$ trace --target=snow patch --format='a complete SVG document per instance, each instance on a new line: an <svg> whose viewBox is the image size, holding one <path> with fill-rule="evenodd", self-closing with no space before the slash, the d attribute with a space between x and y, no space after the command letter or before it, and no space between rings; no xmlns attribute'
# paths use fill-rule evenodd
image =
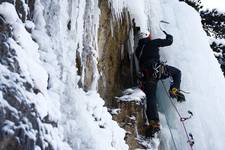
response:
<svg viewBox="0 0 225 150"><path fill-rule="evenodd" d="M123 96L119 97L115 97L120 101L127 101L127 102L131 101L142 102L145 97L145 94L144 93L141 89L137 88L131 89L132 88L128 89L127 88L124 92L123 90Z"/></svg>

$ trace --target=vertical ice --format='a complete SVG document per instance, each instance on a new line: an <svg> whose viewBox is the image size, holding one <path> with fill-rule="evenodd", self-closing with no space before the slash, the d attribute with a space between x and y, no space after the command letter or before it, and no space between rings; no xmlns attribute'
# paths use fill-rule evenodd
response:
<svg viewBox="0 0 225 150"><path fill-rule="evenodd" d="M49 75L48 90L49 94L56 102L55 107L61 111L61 116L59 119L59 127L63 133L64 137L64 140L68 142L72 149L83 150L93 149L104 150L117 149L124 150L128 148L123 139L124 135L124 131L113 121L111 115L107 112L107 108L103 107L104 102L96 91L97 89L98 72L97 67L98 49L97 40L98 26L100 12L97 0L86 1L78 0L59 0L57 1L43 0L41 1L36 1L36 7L37 9L35 14L36 20L36 29L33 36L39 43L41 51L41 58ZM76 61L76 56L79 56L81 60L82 70L81 76L77 75ZM76 85L80 79L82 84L87 86L86 90L90 92L85 92ZM90 81L86 83L88 78Z"/></svg>

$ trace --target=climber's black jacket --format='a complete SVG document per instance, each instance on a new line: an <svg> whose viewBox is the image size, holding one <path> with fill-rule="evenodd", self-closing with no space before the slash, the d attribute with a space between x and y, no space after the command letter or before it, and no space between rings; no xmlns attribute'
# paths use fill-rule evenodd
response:
<svg viewBox="0 0 225 150"><path fill-rule="evenodd" d="M150 61L154 61L159 62L160 57L159 52L159 47L162 47L171 45L173 42L173 36L169 34L166 34L166 39L156 39L152 40L149 38L144 38L139 40L137 49L136 49L135 53L139 61L139 65L141 66Z"/></svg>

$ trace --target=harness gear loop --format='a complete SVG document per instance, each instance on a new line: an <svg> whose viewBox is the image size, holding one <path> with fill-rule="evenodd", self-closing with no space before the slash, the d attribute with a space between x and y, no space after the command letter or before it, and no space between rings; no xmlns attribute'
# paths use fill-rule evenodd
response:
<svg viewBox="0 0 225 150"><path fill-rule="evenodd" d="M156 63L158 62L154 63L153 62L153 67L152 67L154 71L153 76L155 79L159 79L163 76L161 75L166 75L166 71L167 73L166 69L165 65L166 67L165 63L167 62L162 62Z"/></svg>

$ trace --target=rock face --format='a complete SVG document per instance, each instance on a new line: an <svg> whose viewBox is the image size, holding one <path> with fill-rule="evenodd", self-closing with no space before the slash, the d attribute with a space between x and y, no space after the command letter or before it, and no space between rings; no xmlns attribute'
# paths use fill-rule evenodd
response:
<svg viewBox="0 0 225 150"><path fill-rule="evenodd" d="M139 104L134 101L132 102L125 102L121 101L120 103L119 101L118 108L120 109L120 113L117 115L113 115L113 119L117 121L119 123L120 127L124 128L127 131L125 139L127 144L129 145L129 149L132 150L139 148L144 148L143 145L139 144L137 139L138 137L139 136L143 134L143 130L145 126L144 118L143 113L143 107Z"/></svg>
<svg viewBox="0 0 225 150"><path fill-rule="evenodd" d="M115 105L113 99L114 96L119 94L124 87L129 87L132 83L130 71L130 62L128 54L129 49L128 48L128 43L129 33L131 29L131 23L128 11L125 8L122 14L122 17L117 20L112 12L111 7L110 9L107 0L99 0L99 6L101 11L99 27L98 38L99 53L98 68L100 73L99 86L99 92L102 97L106 100L106 105L109 106Z"/></svg>
<svg viewBox="0 0 225 150"><path fill-rule="evenodd" d="M112 113L113 117L113 119L117 121L122 128L126 130L126 135L125 139L127 144L129 145L129 149L132 150L139 149L137 148L142 149L146 148L145 145L144 145L140 142L139 141L144 134L145 129L147 121L146 118L144 106L145 95L141 90L137 88L138 89L127 89L122 97L117 98L118 106L118 113ZM139 98L138 96L134 95L139 95Z"/></svg>
<svg viewBox="0 0 225 150"><path fill-rule="evenodd" d="M106 102L106 106L110 108L116 108L120 110L117 115L113 114L113 119L119 123L120 127L121 127L127 131L125 139L127 144L129 145L129 149L132 150L139 148L146 148L138 142L137 137L144 134L145 120L143 114L143 106L139 102L135 102L135 100L127 101L117 101L115 98L116 95L120 95L122 90L132 86L134 82L132 76L132 60L130 60L129 55L130 48L133 46L128 41L130 31L133 30L131 19L129 16L129 12L125 9L124 9L121 20L116 20L113 16L112 12L108 5L107 1L101 0L99 6L101 11L99 33L98 46L99 44L99 55L98 68L100 73L99 88L99 92Z"/></svg>

